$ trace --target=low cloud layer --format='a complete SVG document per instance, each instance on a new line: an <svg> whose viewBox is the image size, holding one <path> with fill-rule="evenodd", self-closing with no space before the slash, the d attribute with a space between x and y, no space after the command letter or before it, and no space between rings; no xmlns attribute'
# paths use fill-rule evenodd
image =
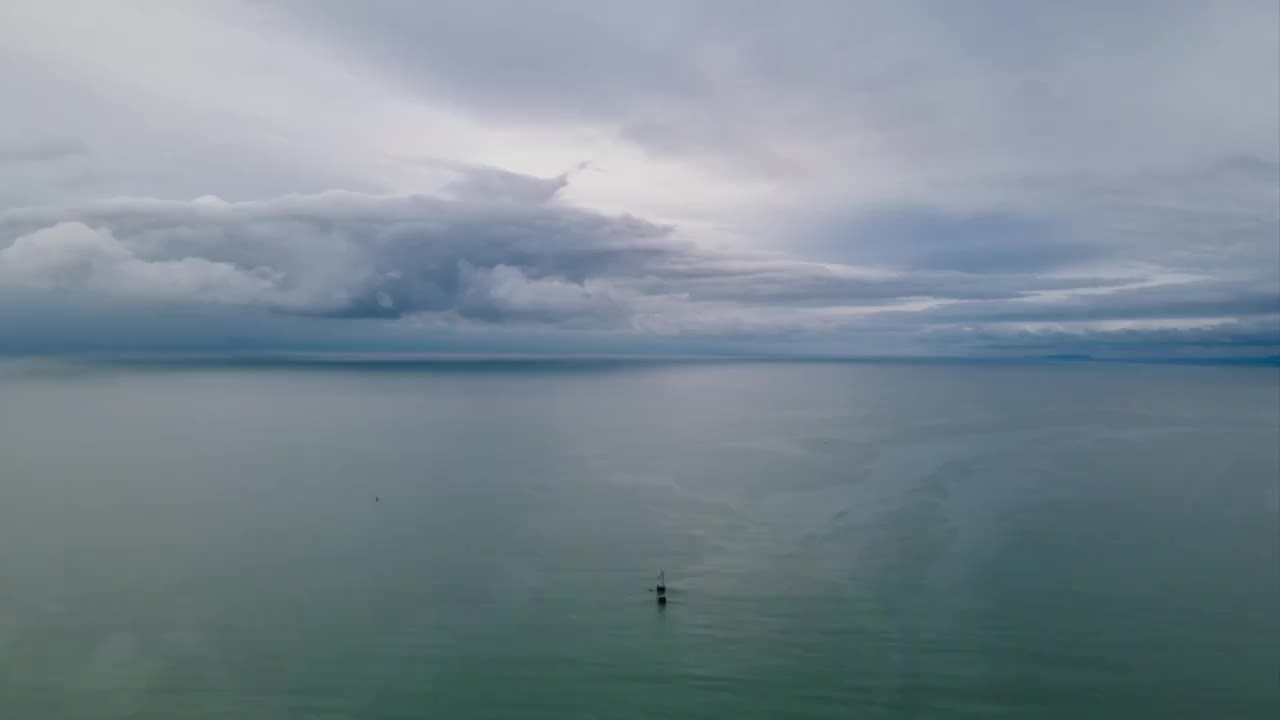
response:
<svg viewBox="0 0 1280 720"><path fill-rule="evenodd" d="M917 352L942 329L962 324L1007 332L1013 325L1164 319L1226 323L1278 314L1280 295L1273 287L1188 278L1158 283L1135 277L910 271L803 261L773 254L706 248L680 237L676 229L627 216L612 216L551 202L523 202L499 188L493 201L422 196L373 196L342 191L232 204L209 196L185 203L133 197L66 208L27 208L0 213L0 231L14 240L0 249L0 288L92 303L121 301L177 305L212 304L341 321L378 320L421 327L578 331L627 335L801 339L875 349L878 340L892 338ZM539 179L506 175L503 184L536 187ZM1251 329L1266 335L1266 324Z"/></svg>
<svg viewBox="0 0 1280 720"><path fill-rule="evenodd" d="M478 322L608 323L617 330L650 299L693 306L724 304L740 307L877 309L905 302L1012 299L1050 290L1061 291L1121 285L1130 279L1012 274L993 276L955 272L897 272L839 264L808 262L771 254L707 249L680 238L673 228L626 216L612 216L558 204L516 201L501 187L492 201L421 196L374 196L341 192L233 204L208 196L191 202L121 199L70 208L28 208L0 214L0 229L16 239L0 252L0 281L6 285L122 296L261 306L275 312L354 318L444 314ZM513 173L505 173L504 183L517 184ZM518 181L536 187L536 177Z"/></svg>

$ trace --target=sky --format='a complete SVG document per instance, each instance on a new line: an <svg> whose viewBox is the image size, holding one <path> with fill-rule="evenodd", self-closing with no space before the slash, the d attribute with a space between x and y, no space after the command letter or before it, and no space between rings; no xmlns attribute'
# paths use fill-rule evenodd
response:
<svg viewBox="0 0 1280 720"><path fill-rule="evenodd" d="M471 0L467 2L280 0L187 2L8 0L0 15L0 353L272 350L593 353L713 353L942 356L1256 357L1280 355L1280 4L1275 1L971 2Z"/></svg>

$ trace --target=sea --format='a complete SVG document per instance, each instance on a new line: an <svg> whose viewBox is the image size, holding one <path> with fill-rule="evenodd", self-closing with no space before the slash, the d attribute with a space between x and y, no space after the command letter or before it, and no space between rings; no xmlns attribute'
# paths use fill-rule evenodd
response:
<svg viewBox="0 0 1280 720"><path fill-rule="evenodd" d="M156 359L8 359L0 361L0 719L369 718L1280 718L1280 368L1080 362L865 362L726 359L241 357ZM661 606L651 588L664 570L669 601Z"/></svg>

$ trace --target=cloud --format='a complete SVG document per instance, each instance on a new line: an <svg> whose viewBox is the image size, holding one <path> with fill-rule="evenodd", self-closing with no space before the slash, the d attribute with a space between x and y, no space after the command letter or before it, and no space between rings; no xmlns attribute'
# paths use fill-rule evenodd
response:
<svg viewBox="0 0 1280 720"><path fill-rule="evenodd" d="M577 284L558 279L531 279L519 268L501 264L488 268L477 268L464 261L459 261L460 290L455 312L461 317L491 321L549 321L587 327L623 318L626 307L607 289L594 289L587 283Z"/></svg>
<svg viewBox="0 0 1280 720"><path fill-rule="evenodd" d="M1280 314L1280 287L1262 285L1252 286L1214 281L1170 282L1154 286L1116 289L1101 293L1078 294L1066 297L1032 298L1009 300L959 302L923 311L912 317L917 322L952 323L1014 323L1092 321L1137 321L1157 319L1245 318Z"/></svg>
<svg viewBox="0 0 1280 720"><path fill-rule="evenodd" d="M499 203L521 203L542 204L551 200L557 193L569 184L569 172L548 178L536 177L484 165L471 165L440 160L422 161L425 167L441 167L452 171L455 177L442 188L443 195L454 200Z"/></svg>
<svg viewBox="0 0 1280 720"><path fill-rule="evenodd" d="M1126 6L1030 8L997 1L962 7L940 2L861 3L819 2L746 8L731 2L594 3L564 0L537 4L492 0L476 6L289 2L273 5L268 17L290 22L298 35L363 59L375 74L425 102L453 107L472 116L580 135L582 127L599 128L656 162L699 168L705 181L630 189L633 197L670 192L669 213L696 212L746 188L757 188L714 216L735 235L784 252L839 262L933 272L1126 273L1138 266L1182 273L1237 272L1274 262L1280 220L1280 9L1273 3L1134 3ZM590 199L589 181L570 195Z"/></svg>
<svg viewBox="0 0 1280 720"><path fill-rule="evenodd" d="M209 196L185 203L141 198L111 200L73 208L31 208L0 213L0 228L18 237L1 255L6 283L69 288L131 295L174 296L185 293L186 299L261 305L276 311L340 317L397 317L419 313L450 313L469 320L581 323L585 318L624 324L630 307L643 298L663 297L684 303L732 303L744 306L877 307L919 298L946 300L1014 298L1037 292L1116 285L1125 279L1014 274L992 277L954 272L902 273L857 266L809 262L768 254L707 249L677 237L670 228L627 216L609 216L570 206L510 202L502 192L495 201L453 200L427 196L373 196L343 191L232 204Z"/></svg>
<svg viewBox="0 0 1280 720"><path fill-rule="evenodd" d="M276 274L265 268L240 269L230 264L194 257L150 261L139 258L107 230L95 230L79 222L63 222L19 237L11 245L0 251L0 287L71 290L76 292L155 301L192 301L246 304L266 302L275 294Z"/></svg>
<svg viewBox="0 0 1280 720"><path fill-rule="evenodd" d="M719 0L598 3L576 0L350 4L328 0L110 9L82 0L53 0L0 7L0 86L10 126L41 131L0 136L0 300L50 307L128 306L103 323L194 307L249 326L304 328L316 337L407 338L471 331L531 339L598 336L641 344L727 338L746 345L929 353L979 347L1007 353L1019 342L1176 343L1180 337L1196 347L1244 334L1266 344L1280 278L1280 7L1268 2L1028 6L1004 2L818 2L746 5Z"/></svg>
<svg viewBox="0 0 1280 720"><path fill-rule="evenodd" d="M81 298L180 305L219 304L285 315L327 318L330 323L368 319L407 321L421 328L474 327L602 332L614 335L865 340L870 346L948 340L940 329L967 325L994 329L1014 323L1242 318L1280 314L1280 294L1269 285L1207 280L1150 281L1145 278L905 270L805 261L778 254L710 248L684 239L672 228L629 216L612 216L557 203L513 201L499 189L493 201L425 196L377 196L347 192L286 196L264 201L228 202L209 195L187 202L128 197L71 207L36 207L0 212L0 251L0 289L55 291Z"/></svg>
<svg viewBox="0 0 1280 720"><path fill-rule="evenodd" d="M73 137L45 136L30 133L6 138L0 136L0 163L35 163L63 158L88 155L89 151L83 140Z"/></svg>
<svg viewBox="0 0 1280 720"><path fill-rule="evenodd" d="M666 228L629 217L609 217L577 209L493 202L486 204L421 196L376 197L354 193L335 192L234 204L207 197L189 203L138 198L107 201L76 208L37 208L0 213L0 226L16 239L0 252L0 284L29 287L53 287L113 295L167 297L257 305L279 312L346 317L394 317L423 312L448 313L491 323L509 319L578 322L583 315L618 313L608 296L587 287L588 279L626 272L648 256L674 252Z"/></svg>
<svg viewBox="0 0 1280 720"><path fill-rule="evenodd" d="M1118 329L1054 327L1034 329L998 327L965 330L951 329L930 333L931 347L953 347L965 353L1020 355L1082 354L1104 358L1110 357L1158 359L1241 358L1256 357L1273 359L1280 358L1280 317L1248 321L1230 321L1190 328L1122 328Z"/></svg>
<svg viewBox="0 0 1280 720"><path fill-rule="evenodd" d="M311 42L348 49L412 92L488 115L519 115L540 123L608 122L649 150L679 157L716 155L740 171L785 172L792 181L854 161L848 170L892 172L893 177L950 183L961 168L968 181L986 183L1012 171L1054 176L1160 165L1160 160L1266 147L1274 158L1278 89L1274 88L1277 8L1268 2L1232 2L1211 7L1194 3L1032 7L985 1L962 7L943 2L846 3L837 1L744 7L736 2L599 3L559 0L532 5L514 0L488 0L477 5L380 3L358 6L325 0L273 4ZM1226 70L1233 70L1233 83L1219 82ZM894 171L884 160L908 163ZM1234 119L1221 123L1223 109Z"/></svg>
<svg viewBox="0 0 1280 720"><path fill-rule="evenodd" d="M819 228L807 250L848 259L910 269L973 272L992 274L1015 272L1041 272L1082 265L1107 255L1107 250L1102 244L1072 237L1059 218L999 212L953 213L918 207L887 207L856 214L847 221L832 220L828 227Z"/></svg>

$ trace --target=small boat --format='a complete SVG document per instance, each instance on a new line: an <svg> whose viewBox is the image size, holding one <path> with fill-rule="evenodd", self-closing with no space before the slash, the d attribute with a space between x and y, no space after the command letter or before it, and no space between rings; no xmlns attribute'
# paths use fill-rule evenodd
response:
<svg viewBox="0 0 1280 720"><path fill-rule="evenodd" d="M660 570L657 582L656 589L657 593L661 596L666 592L665 579L664 571Z"/></svg>

